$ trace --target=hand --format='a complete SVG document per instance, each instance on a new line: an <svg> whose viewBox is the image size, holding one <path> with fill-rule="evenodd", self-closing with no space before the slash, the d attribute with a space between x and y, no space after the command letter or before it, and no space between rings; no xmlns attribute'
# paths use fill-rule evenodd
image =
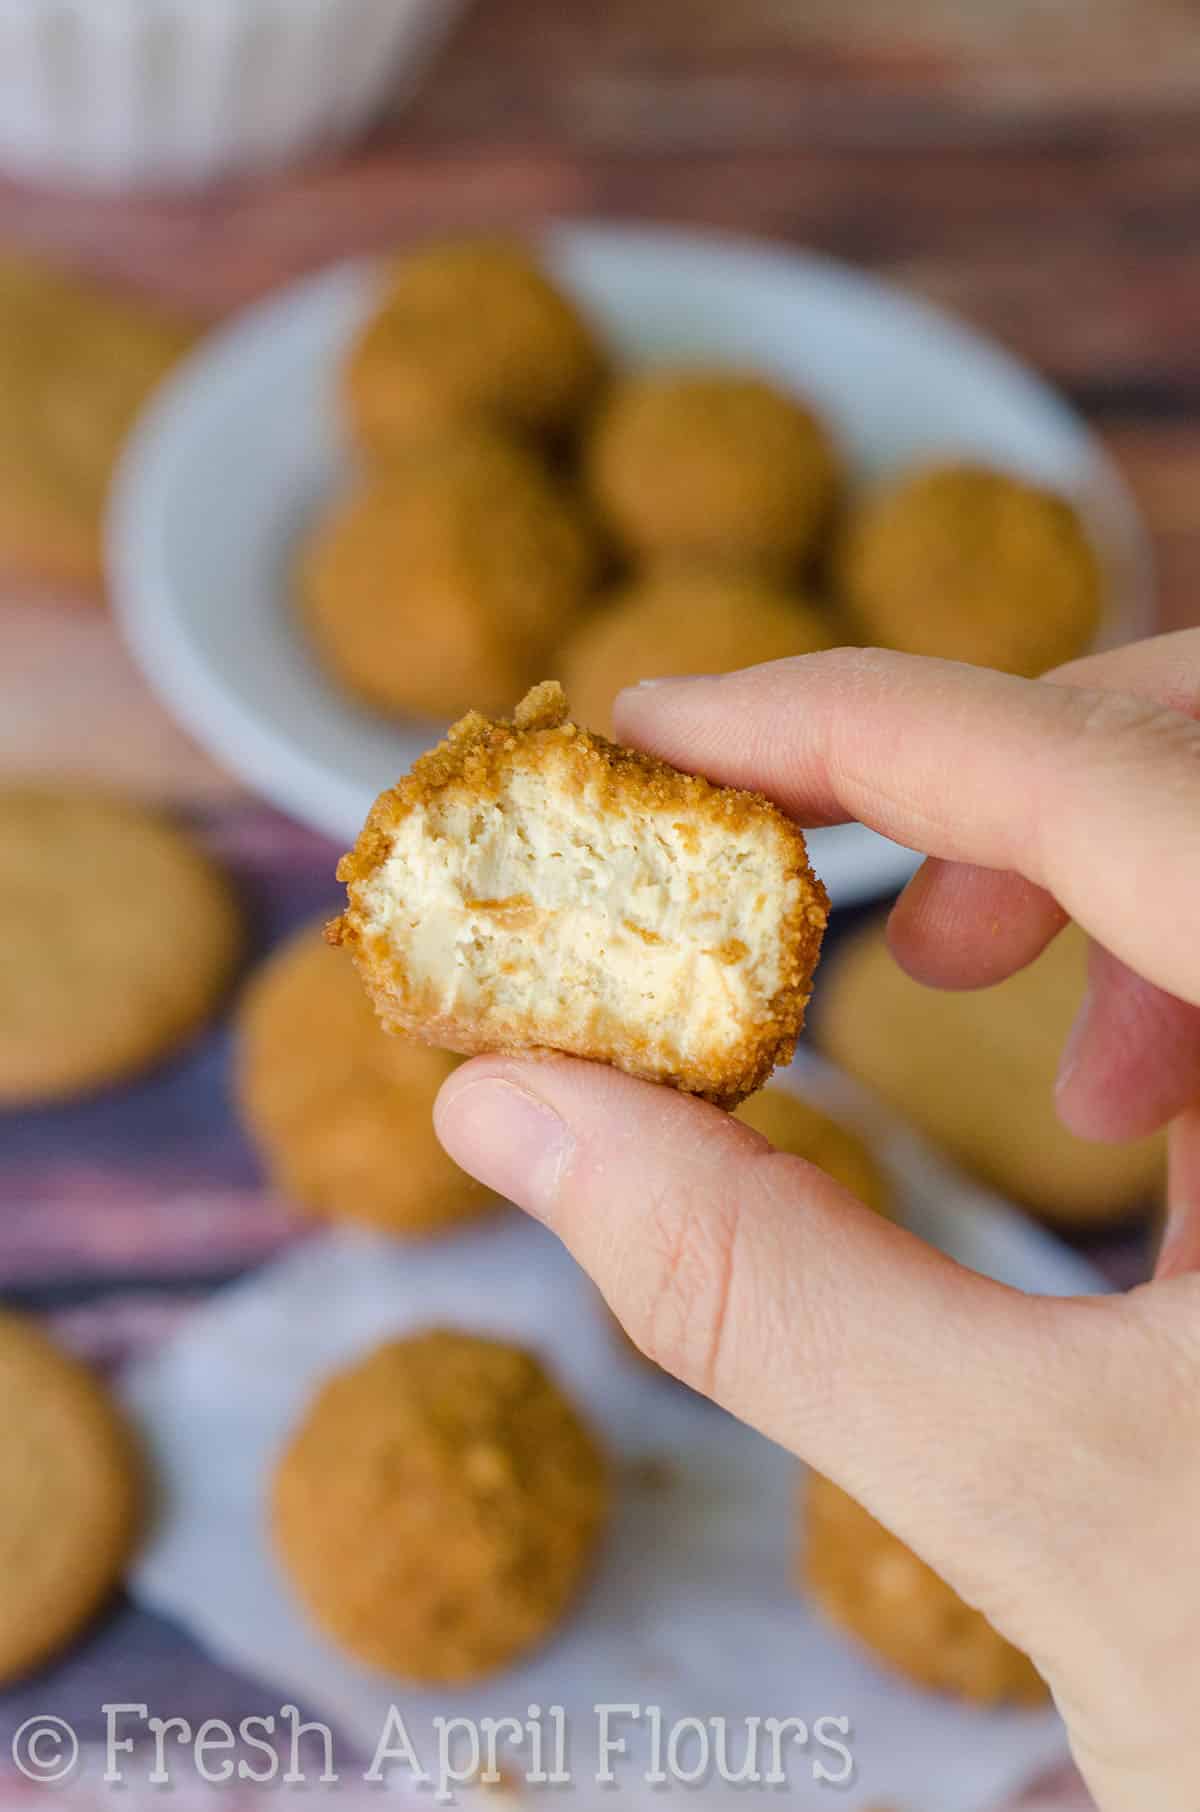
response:
<svg viewBox="0 0 1200 1812"><path fill-rule="evenodd" d="M1093 936L1092 988L1060 1074L1059 1112L1079 1134L1124 1139L1171 1120L1170 1218L1156 1282L1119 1299L1035 1300L980 1278L870 1213L827 1177L706 1104L596 1066L560 1058L479 1058L459 1069L441 1092L438 1133L458 1163L553 1227L597 1282L635 1341L654 1359L837 1480L915 1549L1040 1666L1066 1719L1077 1758L1103 1812L1197 1812L1200 1798L1200 1240L1200 724L1200 630L1078 662L1039 682L875 651L841 650L713 679L662 682L622 695L619 734L682 767L765 792L806 825L857 818L930 856L894 909L889 930L895 956L922 981L955 988L993 982L1031 960L1071 915Z"/></svg>

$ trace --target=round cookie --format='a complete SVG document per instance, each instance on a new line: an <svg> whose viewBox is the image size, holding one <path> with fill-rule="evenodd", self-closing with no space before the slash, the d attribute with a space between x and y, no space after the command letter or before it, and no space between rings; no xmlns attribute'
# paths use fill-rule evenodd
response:
<svg viewBox="0 0 1200 1812"><path fill-rule="evenodd" d="M430 246L395 261L383 298L351 349L342 379L345 408L353 438L374 457L382 457L479 420L516 432L559 439L568 432L592 400L606 368L603 354L582 314L520 245L484 240Z"/></svg>
<svg viewBox="0 0 1200 1812"><path fill-rule="evenodd" d="M451 1685L490 1675L543 1640L558 1623L589 1570L608 1511L607 1467L590 1431L535 1357L502 1341L437 1329L384 1345L334 1377L320 1390L280 1460L272 1490L275 1546L296 1591L318 1625L360 1661L414 1682Z"/></svg>
<svg viewBox="0 0 1200 1812"><path fill-rule="evenodd" d="M169 1052L207 1016L230 980L241 946L241 919L228 885L197 846L163 820L143 808L100 794L23 787L0 792L0 1092L0 1105L54 1100L125 1078Z"/></svg>
<svg viewBox="0 0 1200 1812"><path fill-rule="evenodd" d="M574 714L585 726L612 735L611 706L617 691L640 680L671 674L715 674L833 646L835 636L819 610L755 573L675 564L660 566L634 581L587 618L560 649L557 666Z"/></svg>
<svg viewBox="0 0 1200 1812"><path fill-rule="evenodd" d="M1030 1660L997 1632L982 1614L968 1606L939 1576L847 1494L822 1475L811 1474L804 1490L801 1583L829 1620L915 1684L984 1705L1038 1705L1048 1697L1047 1687Z"/></svg>
<svg viewBox="0 0 1200 1812"><path fill-rule="evenodd" d="M877 923L837 950L824 971L814 1035L823 1049L967 1170L1001 1193L1025 1203L1050 1222L1068 1226L1109 1221L1144 1203L1162 1187L1166 1149L1161 1135L1124 1145L1094 1143L1077 1138L1060 1123L1055 1112L1054 1088L1060 1054L1085 991L1088 939L1074 924L1066 927L1035 962L997 986L981 990L945 991L926 988L905 975L887 948L883 927Z"/></svg>
<svg viewBox="0 0 1200 1812"><path fill-rule="evenodd" d="M635 554L787 569L809 555L828 520L837 485L837 461L827 428L805 405L762 378L739 372L667 369L634 376L615 386L595 423L586 450L586 473L595 500L621 541Z"/></svg>
<svg viewBox="0 0 1200 1812"><path fill-rule="evenodd" d="M910 653L938 656L1034 677L1084 651L1097 630L1103 588L1097 560L1079 518L1067 501L1053 492L983 466L955 464L919 470L879 489L849 514L834 560L838 590L863 640Z"/></svg>
<svg viewBox="0 0 1200 1812"><path fill-rule="evenodd" d="M432 1047L384 1032L350 960L325 942L318 924L298 933L270 958L250 983L239 1014L237 1096L275 1186L308 1211L331 1219L361 1222L398 1235L423 1235L446 1228L479 1212L489 1197L446 1156L433 1131L432 1108L439 1087L461 1059Z"/></svg>
<svg viewBox="0 0 1200 1812"><path fill-rule="evenodd" d="M318 526L303 557L299 604L317 652L347 689L379 710L442 718L476 708L488 713L506 712L538 676L548 650L567 632L592 578L594 546L580 511L533 454L503 437L478 430L424 449L373 473Z"/></svg>
<svg viewBox="0 0 1200 1812"><path fill-rule="evenodd" d="M112 471L130 428L150 393L193 342L194 330L144 302L118 297L61 273L25 262L5 261L0 268L0 570L54 584L95 588L103 580L102 519Z"/></svg>
<svg viewBox="0 0 1200 1812"><path fill-rule="evenodd" d="M0 1473L0 1686L44 1663L83 1628L118 1583L136 1535L141 1495L138 1463L131 1434L102 1384L22 1318L0 1309L0 1424L4 1432L4 1459Z"/></svg>
<svg viewBox="0 0 1200 1812"><path fill-rule="evenodd" d="M867 1206L891 1219L891 1186L868 1145L856 1131L785 1088L768 1086L746 1100L733 1115L763 1136L778 1150L803 1158L827 1173Z"/></svg>

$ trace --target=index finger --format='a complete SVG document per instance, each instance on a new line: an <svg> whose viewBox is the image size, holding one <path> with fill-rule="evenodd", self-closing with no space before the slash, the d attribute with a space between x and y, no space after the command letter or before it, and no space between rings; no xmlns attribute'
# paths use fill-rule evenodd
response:
<svg viewBox="0 0 1200 1812"><path fill-rule="evenodd" d="M860 820L903 844L940 857L1018 873L1047 891L1102 944L1159 986L1200 1005L1200 726L1183 713L1131 695L1025 680L978 668L878 650L842 649L712 678L659 682L621 694L616 711L619 735L675 764L725 782L763 791L806 825Z"/></svg>

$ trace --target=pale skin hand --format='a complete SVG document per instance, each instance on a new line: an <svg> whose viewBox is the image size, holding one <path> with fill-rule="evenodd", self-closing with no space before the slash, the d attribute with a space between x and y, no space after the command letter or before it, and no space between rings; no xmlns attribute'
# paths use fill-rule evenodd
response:
<svg viewBox="0 0 1200 1812"><path fill-rule="evenodd" d="M761 789L807 825L856 817L931 856L891 914L891 948L910 973L937 986L993 982L1031 959L1070 914L1094 937L1091 998L1063 1062L1058 1107L1081 1134L1124 1139L1170 1121L1170 1220L1155 1282L1120 1299L1035 1301L976 1277L870 1213L827 1177L707 1105L600 1067L558 1058L474 1059L445 1084L436 1112L439 1135L459 1164L551 1225L597 1282L634 1339L653 1358L847 1487L1035 1659L1053 1689L1101 1812L1197 1812L1200 1801L1200 940L1200 630L1078 662L1038 683L875 651L840 650L715 679L664 682L623 695L617 718L621 738L715 779Z"/></svg>

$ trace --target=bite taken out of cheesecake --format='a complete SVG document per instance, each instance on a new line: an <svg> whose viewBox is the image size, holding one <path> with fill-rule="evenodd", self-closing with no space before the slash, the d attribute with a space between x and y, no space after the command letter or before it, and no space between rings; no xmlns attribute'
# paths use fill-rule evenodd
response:
<svg viewBox="0 0 1200 1812"><path fill-rule="evenodd" d="M547 680L526 695L508 722L471 713L376 802L354 848L338 865L349 903L327 934L349 949L386 1028L464 1053L549 1049L602 1062L732 1107L791 1056L802 1024L828 912L826 892L811 871L801 830L764 798L680 772L639 752L623 749L571 722L562 686Z"/></svg>

